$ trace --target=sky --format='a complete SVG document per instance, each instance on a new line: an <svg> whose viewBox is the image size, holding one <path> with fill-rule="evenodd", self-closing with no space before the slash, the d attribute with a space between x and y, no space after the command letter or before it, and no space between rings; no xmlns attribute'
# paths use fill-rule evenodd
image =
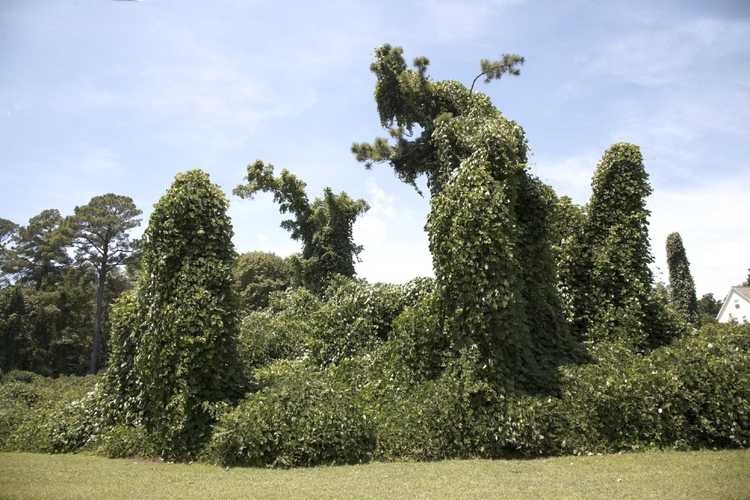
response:
<svg viewBox="0 0 750 500"><path fill-rule="evenodd" d="M312 198L326 187L368 200L372 209L354 225L355 241L365 246L356 272L370 281L401 282L433 272L424 227L430 204L383 165L367 171L350 153L351 144L383 136L373 96L374 77L368 69L375 47L386 42L403 47L407 61L421 55L429 57L431 78L470 82L478 72L479 60L514 52L527 58L520 76L480 86L503 113L526 130L530 148L529 169L558 192L584 204L590 195L590 178L605 149L623 140L640 146L654 191L648 202L656 279L668 280L664 249L667 233L681 233L699 294L712 292L719 298L748 275L750 251L750 3L736 0L701 2L463 0L276 2L241 0L0 0L0 216L22 224L45 208L56 208L66 215L95 195L111 192L131 196L144 213L144 227L152 207L180 171L203 168L228 193L237 251L264 250L288 256L301 248L279 225L282 217L269 194L243 201L230 193L243 179L247 165L259 159L290 170L306 182Z"/></svg>

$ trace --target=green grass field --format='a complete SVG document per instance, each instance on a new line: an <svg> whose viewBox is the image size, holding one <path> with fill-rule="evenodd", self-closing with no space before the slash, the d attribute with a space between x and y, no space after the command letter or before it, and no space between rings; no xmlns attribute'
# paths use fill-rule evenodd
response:
<svg viewBox="0 0 750 500"><path fill-rule="evenodd" d="M654 452L585 457L568 457L528 460L459 460L430 463L377 463L365 465L283 470L240 468L228 469L202 464L171 464L134 460L114 460L87 455L52 455L17 453L0 453L0 497L60 499L73 498L202 498L453 498L750 498L750 450L729 451L671 452Z"/></svg>

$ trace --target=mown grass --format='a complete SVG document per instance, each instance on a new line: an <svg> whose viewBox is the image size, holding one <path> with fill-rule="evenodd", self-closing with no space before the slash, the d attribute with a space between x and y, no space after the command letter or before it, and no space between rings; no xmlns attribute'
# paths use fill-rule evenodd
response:
<svg viewBox="0 0 750 500"><path fill-rule="evenodd" d="M172 464L135 460L114 460L88 455L52 455L21 453L0 453L0 497L57 499L80 498L321 498L661 498L750 498L750 450L670 452L651 452L589 457L569 457L529 460L457 460L429 463L378 463L363 465L284 470L241 468L226 469L204 464Z"/></svg>

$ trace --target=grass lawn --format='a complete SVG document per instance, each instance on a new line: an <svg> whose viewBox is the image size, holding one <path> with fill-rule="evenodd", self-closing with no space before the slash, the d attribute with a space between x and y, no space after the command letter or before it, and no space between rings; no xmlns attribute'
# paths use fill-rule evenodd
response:
<svg viewBox="0 0 750 500"><path fill-rule="evenodd" d="M283 470L243 468L226 469L202 464L170 464L132 460L114 460L87 455L53 455L18 453L0 453L0 498L134 498L295 498L335 497L342 498L500 498L750 498L750 450L671 452L651 452L604 456L573 457L527 460L457 460L432 463L377 463L365 465Z"/></svg>

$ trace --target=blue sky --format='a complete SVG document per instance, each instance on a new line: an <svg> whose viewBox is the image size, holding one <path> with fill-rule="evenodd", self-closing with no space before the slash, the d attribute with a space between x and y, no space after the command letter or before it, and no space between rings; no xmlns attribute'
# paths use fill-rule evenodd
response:
<svg viewBox="0 0 750 500"><path fill-rule="evenodd" d="M134 2L104 0L1 0L0 9L0 216L22 223L46 207L68 213L97 194L112 192L131 196L147 215L178 171L199 167L228 192L242 180L246 165L258 158L289 169L306 181L312 195L328 186L368 200L373 208L355 227L355 238L366 247L357 272L371 281L402 281L432 272L423 226L430 202L396 179L386 166L367 171L349 154L350 145L380 135L369 64L374 47L386 41L404 47L407 58L429 56L431 77L471 82L480 60L513 51L526 57L521 76L481 87L504 114L520 123L529 135L531 170L556 189L582 203L589 197L591 175L604 150L617 140L640 144L655 191L650 200L652 241L658 276L666 280L663 244L669 231L682 233L699 292L721 295L745 277L750 261L750 9L743 1L681 2L528 2L521 0L454 1L292 2L149 0ZM243 201L230 195L237 251L260 249L287 255L299 248L278 225L282 219L269 195Z"/></svg>

